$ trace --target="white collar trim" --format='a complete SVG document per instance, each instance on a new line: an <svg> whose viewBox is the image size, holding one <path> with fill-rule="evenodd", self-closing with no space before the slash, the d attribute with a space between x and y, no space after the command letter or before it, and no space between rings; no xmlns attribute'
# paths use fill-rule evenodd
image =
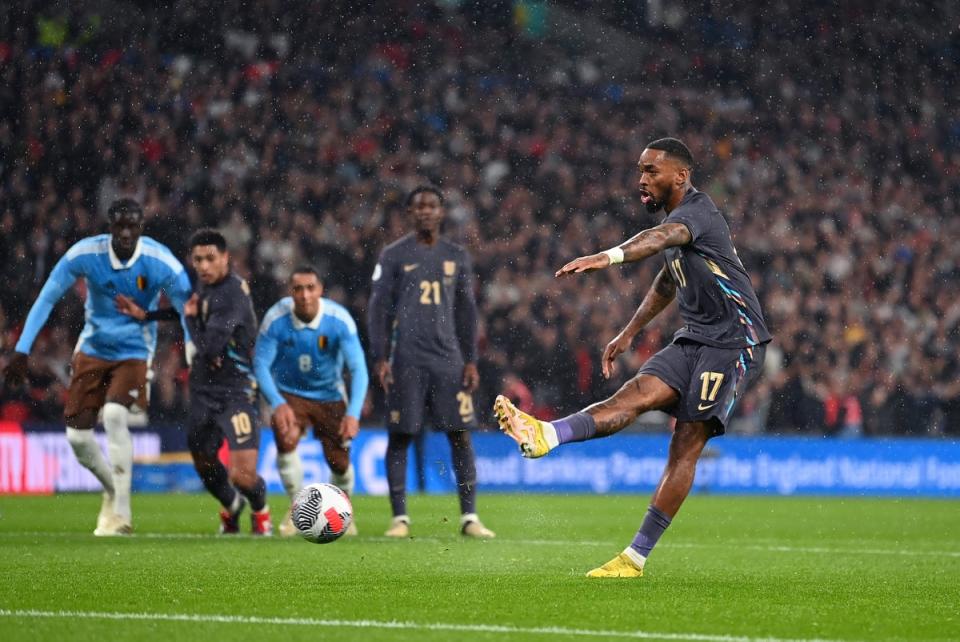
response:
<svg viewBox="0 0 960 642"><path fill-rule="evenodd" d="M298 318L292 307L291 308L291 312L292 324L295 330L302 330L308 328L314 330L318 329L324 313L323 299L320 299L318 312L314 318L310 321L305 323Z"/></svg>
<svg viewBox="0 0 960 642"><path fill-rule="evenodd" d="M117 257L112 246L112 234L108 238L108 252L111 265L114 270L128 269L136 262L141 255L142 251L142 237L138 239L134 251L129 259L124 263Z"/></svg>

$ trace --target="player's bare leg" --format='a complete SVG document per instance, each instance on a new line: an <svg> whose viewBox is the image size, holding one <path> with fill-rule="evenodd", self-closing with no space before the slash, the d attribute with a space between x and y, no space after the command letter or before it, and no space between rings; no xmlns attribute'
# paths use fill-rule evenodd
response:
<svg viewBox="0 0 960 642"><path fill-rule="evenodd" d="M677 392L657 377L645 374L638 374L627 382L610 398L592 405L580 412L553 422L545 422L519 410L505 397L501 395L496 398L494 409L501 430L517 442L524 457L531 458L541 457L560 444L607 436L618 432L631 423L641 414L650 410L666 408L674 404L679 397Z"/></svg>
<svg viewBox="0 0 960 642"><path fill-rule="evenodd" d="M646 558L676 514L692 488L697 462L712 431L709 422L684 422L678 424L670 442L667 464L653 496L646 515L632 543L616 557L600 567L587 573L588 578L625 578L642 576Z"/></svg>
<svg viewBox="0 0 960 642"><path fill-rule="evenodd" d="M243 450L232 450L230 454L230 480L234 487L244 496L251 506L251 513L252 535L269 536L273 535L273 528L269 508L266 503L266 483L258 474L256 469L258 453L258 449L245 449Z"/></svg>

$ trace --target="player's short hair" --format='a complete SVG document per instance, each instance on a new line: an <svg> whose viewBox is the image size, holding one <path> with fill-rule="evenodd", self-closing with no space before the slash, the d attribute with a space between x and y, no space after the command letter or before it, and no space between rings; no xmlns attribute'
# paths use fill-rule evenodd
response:
<svg viewBox="0 0 960 642"><path fill-rule="evenodd" d="M303 264L293 269L290 275L290 278L297 274L312 274L317 277L318 282L322 284L323 280L321 275L318 269L311 265Z"/></svg>
<svg viewBox="0 0 960 642"><path fill-rule="evenodd" d="M226 238L216 230L208 228L204 228L197 231L190 237L189 246L191 250L198 246L207 246L211 245L216 247L219 252L225 252L227 248Z"/></svg>
<svg viewBox="0 0 960 642"><path fill-rule="evenodd" d="M114 201L108 208L108 220L113 223L123 216L131 216L139 220L143 220L143 210L139 202L131 198L121 198Z"/></svg>
<svg viewBox="0 0 960 642"><path fill-rule="evenodd" d="M678 139L669 137L659 139L649 143L646 147L650 149L665 151L667 155L683 163L689 168L693 169L694 160L692 154L689 149L683 142Z"/></svg>
<svg viewBox="0 0 960 642"><path fill-rule="evenodd" d="M408 207L412 206L415 196L421 193L430 193L435 194L438 198L441 206L444 206L444 199L443 195L439 189L430 185L420 185L413 189L408 195L405 201L405 206Z"/></svg>

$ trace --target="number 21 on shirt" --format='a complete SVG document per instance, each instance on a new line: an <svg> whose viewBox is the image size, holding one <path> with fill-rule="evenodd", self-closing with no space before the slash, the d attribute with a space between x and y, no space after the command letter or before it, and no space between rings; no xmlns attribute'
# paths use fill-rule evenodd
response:
<svg viewBox="0 0 960 642"><path fill-rule="evenodd" d="M441 299L440 293L441 293L439 281L429 281L423 280L419 285L421 293L420 298L420 303L427 305L440 305Z"/></svg>

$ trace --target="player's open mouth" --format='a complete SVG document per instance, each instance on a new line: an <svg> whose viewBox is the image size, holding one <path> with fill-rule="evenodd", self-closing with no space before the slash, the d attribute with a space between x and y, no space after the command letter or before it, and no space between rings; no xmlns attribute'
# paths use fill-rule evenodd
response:
<svg viewBox="0 0 960 642"><path fill-rule="evenodd" d="M653 199L652 195L648 191L640 189L640 199L642 203L646 205L646 204L650 203Z"/></svg>

